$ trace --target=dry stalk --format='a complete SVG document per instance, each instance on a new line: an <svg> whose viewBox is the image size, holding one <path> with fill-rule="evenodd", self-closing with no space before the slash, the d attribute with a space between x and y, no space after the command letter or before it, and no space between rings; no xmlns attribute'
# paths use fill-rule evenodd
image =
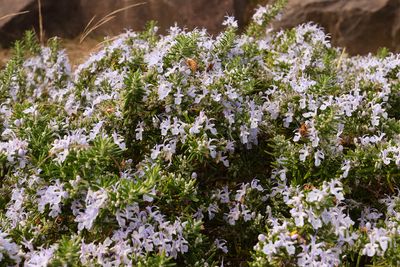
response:
<svg viewBox="0 0 400 267"><path fill-rule="evenodd" d="M7 18L16 16L28 13L30 12L26 10L27 11L24 11L13 13L8 14L1 17L0 16L0 21L4 19L8 19Z"/></svg>
<svg viewBox="0 0 400 267"><path fill-rule="evenodd" d="M96 45L95 49L99 49L100 48L106 43L112 42L113 41L121 37L117 35L118 36L115 36L107 38L104 40L100 42Z"/></svg>
<svg viewBox="0 0 400 267"><path fill-rule="evenodd" d="M345 55L346 51L346 49L345 47L342 51L342 52L338 60L337 66L336 69L339 69L341 65L342 61L346 54Z"/></svg>
<svg viewBox="0 0 400 267"><path fill-rule="evenodd" d="M93 16L92 18L86 26L80 37L80 43L82 43L89 34L103 25L116 17L117 14L128 9L139 6L145 4L145 2L140 2L142 3L133 4L113 11L102 18L103 19L98 20L93 26L92 24L95 19L96 16Z"/></svg>
<svg viewBox="0 0 400 267"><path fill-rule="evenodd" d="M39 18L39 36L40 42L43 46L44 42L44 38L43 25L42 8L41 0L38 0L38 4Z"/></svg>

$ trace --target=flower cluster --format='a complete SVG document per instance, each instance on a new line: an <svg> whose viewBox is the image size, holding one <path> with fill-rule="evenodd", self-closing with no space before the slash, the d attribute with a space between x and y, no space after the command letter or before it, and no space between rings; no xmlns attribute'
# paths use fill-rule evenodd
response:
<svg viewBox="0 0 400 267"><path fill-rule="evenodd" d="M271 19L277 16L286 1L278 0L274 5L258 9L247 31L240 35L235 18L225 17L226 30L215 37L200 29L189 31L173 26L167 35L159 35L153 22L142 32L129 31L108 42L81 65L71 70L68 58L55 38L45 48L38 45L32 33L27 33L23 40L16 43L14 56L0 73L0 259L1 266L223 266L360 266L370 264L399 266L400 198L398 192L400 157L400 56L382 51L376 55L349 57L342 49L332 47L324 32L312 23L277 32L266 30Z"/></svg>

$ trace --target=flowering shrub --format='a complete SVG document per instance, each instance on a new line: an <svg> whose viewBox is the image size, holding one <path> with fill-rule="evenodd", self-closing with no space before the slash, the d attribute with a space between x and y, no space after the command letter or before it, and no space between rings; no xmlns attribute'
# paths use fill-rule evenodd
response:
<svg viewBox="0 0 400 267"><path fill-rule="evenodd" d="M258 9L246 33L239 34L236 21L230 17L225 20L226 30L214 38L204 30L186 31L177 27L170 28L168 35L159 36L153 23L142 33L127 31L72 71L67 57L55 38L45 47L40 47L31 33L15 45L14 56L0 74L0 265L49 266L326 266L400 265L400 197L398 190L400 159L400 56L383 51L377 56L347 57L342 49L332 48L326 35L314 24L301 25L294 29L277 32L264 31L269 21L279 13L284 1L278 1L273 7Z"/></svg>

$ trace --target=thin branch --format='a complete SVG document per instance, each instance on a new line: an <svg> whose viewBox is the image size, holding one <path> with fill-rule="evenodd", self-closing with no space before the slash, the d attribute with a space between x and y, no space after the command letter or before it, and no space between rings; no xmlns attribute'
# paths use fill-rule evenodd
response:
<svg viewBox="0 0 400 267"><path fill-rule="evenodd" d="M345 56L346 50L346 49L345 47L342 51L342 52L338 60L337 67L336 65L336 69L339 69L341 65L342 61Z"/></svg>
<svg viewBox="0 0 400 267"><path fill-rule="evenodd" d="M24 14L29 13L29 11L27 10L25 11L18 12L16 13L12 13L5 15L1 17L0 16L0 21L8 18Z"/></svg>
<svg viewBox="0 0 400 267"><path fill-rule="evenodd" d="M43 46L44 42L44 37L43 28L43 24L42 9L41 0L38 0L38 4L39 18L39 36L40 42Z"/></svg>
<svg viewBox="0 0 400 267"><path fill-rule="evenodd" d="M84 40L90 33L106 23L115 18L115 16L110 16L112 17L108 17L104 18L98 22L85 33L80 37L80 42L81 44Z"/></svg>
<svg viewBox="0 0 400 267"><path fill-rule="evenodd" d="M92 26L91 25L93 22L96 16L93 17L86 26L80 37L80 43L82 43L87 36L95 30L116 17L117 14L128 9L142 5L146 4L146 2L142 2L140 3L134 4L115 10L108 14L98 21Z"/></svg>
<svg viewBox="0 0 400 267"><path fill-rule="evenodd" d="M95 49L97 49L101 47L106 43L111 42L119 38L121 36L112 36L114 37L110 37L100 42L96 45Z"/></svg>
<svg viewBox="0 0 400 267"><path fill-rule="evenodd" d="M83 31L83 33L85 33L89 27L96 17L96 16L95 14L86 26Z"/></svg>

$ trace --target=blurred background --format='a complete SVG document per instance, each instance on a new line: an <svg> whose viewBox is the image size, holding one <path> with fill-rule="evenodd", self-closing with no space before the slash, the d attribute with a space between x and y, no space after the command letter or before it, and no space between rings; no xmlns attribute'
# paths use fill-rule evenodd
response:
<svg viewBox="0 0 400 267"><path fill-rule="evenodd" d="M224 28L221 24L227 14L236 17L242 29L250 19L255 8L260 4L267 4L270 0L0 0L0 48L0 59L4 60L7 56L9 46L22 35L25 30L34 29L37 33L42 32L44 39L53 36L61 36L64 40L64 44L73 56L80 57L80 53L85 53L105 36L117 35L126 29L141 30L148 20L157 20L161 34L176 22L179 26L189 28L207 28L210 33L215 34ZM290 0L280 21L275 22L275 29L292 27L304 22L313 21L325 28L326 32L330 34L333 44L339 46L346 47L348 53L353 55L374 52L381 47L386 47L393 51L400 51L400 0ZM90 27L99 26L89 33L81 45L79 39L85 32L85 28L91 22ZM40 16L43 26L41 32L39 25Z"/></svg>

